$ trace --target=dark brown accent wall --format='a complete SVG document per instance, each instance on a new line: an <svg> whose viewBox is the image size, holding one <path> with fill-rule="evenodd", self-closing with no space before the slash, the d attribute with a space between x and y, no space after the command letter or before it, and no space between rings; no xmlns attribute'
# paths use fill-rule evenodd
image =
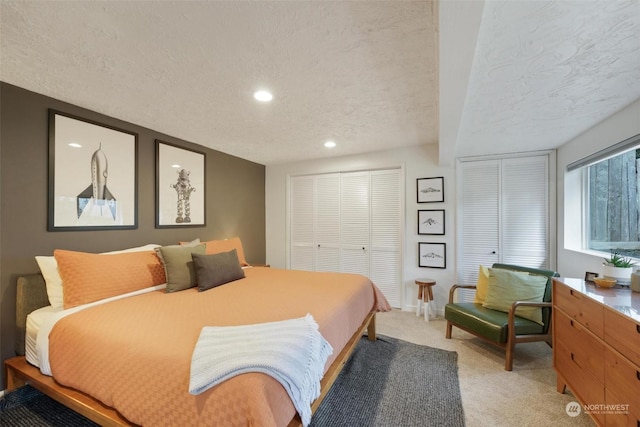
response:
<svg viewBox="0 0 640 427"><path fill-rule="evenodd" d="M56 248L92 252L101 252L142 245L147 243L170 244L197 238L208 240L239 236L242 240L247 260L254 263L265 263L265 166L200 146L129 123L109 117L5 83L0 81L0 321L0 356L2 360L14 356L15 322L15 289L18 275L39 272L34 255L51 255ZM47 232L47 216L48 112L49 108L138 133L138 228L133 230ZM155 229L155 142L156 138L183 147L206 152L206 227Z"/></svg>

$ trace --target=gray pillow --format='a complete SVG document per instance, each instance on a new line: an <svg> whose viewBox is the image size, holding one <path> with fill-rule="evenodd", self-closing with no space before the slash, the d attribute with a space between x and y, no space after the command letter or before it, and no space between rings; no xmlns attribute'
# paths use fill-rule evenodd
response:
<svg viewBox="0 0 640 427"><path fill-rule="evenodd" d="M196 277L193 261L191 257L193 253L200 254L205 254L206 245L202 244L197 246L183 246L177 245L165 246L155 249L163 264L165 271L167 283L166 292L174 292L184 290L196 286Z"/></svg>
<svg viewBox="0 0 640 427"><path fill-rule="evenodd" d="M236 249L227 252L205 255L194 253L192 255L196 273L198 290L203 291L233 281L244 278L245 274L240 265Z"/></svg>

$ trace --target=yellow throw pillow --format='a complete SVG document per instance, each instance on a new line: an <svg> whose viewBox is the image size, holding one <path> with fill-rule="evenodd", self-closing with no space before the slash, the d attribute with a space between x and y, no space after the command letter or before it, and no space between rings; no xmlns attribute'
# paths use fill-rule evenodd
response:
<svg viewBox="0 0 640 427"><path fill-rule="evenodd" d="M485 300L483 304L484 307L500 311L508 312L513 302L519 301L542 302L548 278L545 276L503 269L494 268L490 268L488 288ZM542 312L540 307L521 307L516 310L517 316L531 320L542 325Z"/></svg>
<svg viewBox="0 0 640 427"><path fill-rule="evenodd" d="M478 278L476 286L476 291L473 302L477 304L483 304L486 298L487 291L489 282L489 268L481 265L479 268Z"/></svg>

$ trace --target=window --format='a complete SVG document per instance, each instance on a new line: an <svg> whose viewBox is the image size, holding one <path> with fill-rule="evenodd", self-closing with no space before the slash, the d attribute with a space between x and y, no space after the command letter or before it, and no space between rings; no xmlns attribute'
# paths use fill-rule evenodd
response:
<svg viewBox="0 0 640 427"><path fill-rule="evenodd" d="M616 252L622 255L640 259L640 146L623 152L591 164L586 167L588 180L587 225L585 232L588 249L605 252Z"/></svg>

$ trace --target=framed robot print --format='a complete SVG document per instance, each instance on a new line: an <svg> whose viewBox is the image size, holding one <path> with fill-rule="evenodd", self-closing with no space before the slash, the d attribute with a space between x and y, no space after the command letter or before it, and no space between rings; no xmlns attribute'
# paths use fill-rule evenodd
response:
<svg viewBox="0 0 640 427"><path fill-rule="evenodd" d="M156 139L156 228L171 228L195 226L206 226L205 185L205 168L206 154L204 153L176 146Z"/></svg>

